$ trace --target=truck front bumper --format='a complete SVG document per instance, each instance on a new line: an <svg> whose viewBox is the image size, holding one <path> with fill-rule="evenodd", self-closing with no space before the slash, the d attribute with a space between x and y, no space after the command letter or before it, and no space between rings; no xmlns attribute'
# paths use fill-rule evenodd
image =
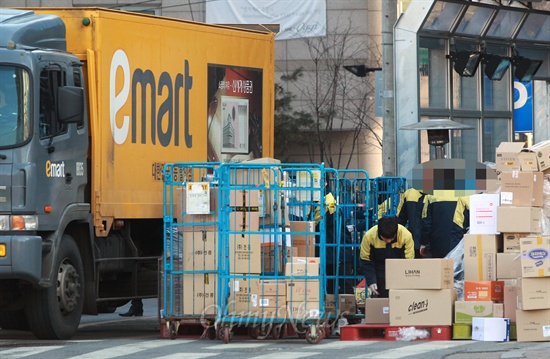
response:
<svg viewBox="0 0 550 359"><path fill-rule="evenodd" d="M32 284L36 284L40 281L41 277L42 247L42 238L38 236L0 236L0 245L5 245L5 256L0 256L0 280L7 279L19 279L27 281Z"/></svg>

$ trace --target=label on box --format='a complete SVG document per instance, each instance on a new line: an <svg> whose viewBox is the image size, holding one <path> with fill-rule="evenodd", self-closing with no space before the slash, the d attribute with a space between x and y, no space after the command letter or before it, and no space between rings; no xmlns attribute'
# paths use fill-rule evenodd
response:
<svg viewBox="0 0 550 359"><path fill-rule="evenodd" d="M501 204L507 204L511 205L513 202L513 193L511 192L501 192L500 196L501 200Z"/></svg>
<svg viewBox="0 0 550 359"><path fill-rule="evenodd" d="M546 337L550 337L550 325L543 325L542 330L543 332L543 336Z"/></svg>
<svg viewBox="0 0 550 359"><path fill-rule="evenodd" d="M210 214L210 191L208 182L197 182L195 183L187 183L186 194L186 214Z"/></svg>

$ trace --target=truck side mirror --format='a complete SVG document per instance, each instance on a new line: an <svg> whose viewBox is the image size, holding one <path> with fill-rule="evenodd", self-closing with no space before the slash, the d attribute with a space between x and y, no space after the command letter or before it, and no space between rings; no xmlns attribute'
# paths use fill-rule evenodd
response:
<svg viewBox="0 0 550 359"><path fill-rule="evenodd" d="M57 97L58 101L57 105L58 117L58 121L62 123L82 123L84 119L84 93L83 88L72 86L63 86L58 88L57 93Z"/></svg>

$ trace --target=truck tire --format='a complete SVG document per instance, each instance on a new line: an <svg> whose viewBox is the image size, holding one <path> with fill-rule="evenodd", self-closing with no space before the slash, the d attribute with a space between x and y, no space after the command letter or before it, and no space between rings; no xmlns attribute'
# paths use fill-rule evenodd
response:
<svg viewBox="0 0 550 359"><path fill-rule="evenodd" d="M8 311L0 311L0 328L6 330L22 330L24 331L29 330L29 325L27 321L24 309L18 309L20 310Z"/></svg>
<svg viewBox="0 0 550 359"><path fill-rule="evenodd" d="M66 340L71 338L76 332L81 319L84 297L84 286L85 280L82 262L78 248L72 237L65 234L62 238L55 260L55 269L50 287L41 289L32 289L29 295L26 310L27 317L31 331L39 339L57 339Z"/></svg>

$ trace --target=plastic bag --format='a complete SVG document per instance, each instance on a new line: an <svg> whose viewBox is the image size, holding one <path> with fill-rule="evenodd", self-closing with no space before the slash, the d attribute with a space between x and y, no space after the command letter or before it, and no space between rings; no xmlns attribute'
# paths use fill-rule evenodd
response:
<svg viewBox="0 0 550 359"><path fill-rule="evenodd" d="M454 288L457 289L458 296L458 300L463 300L464 278L464 239L462 238L458 244L444 257L453 259L454 263Z"/></svg>

